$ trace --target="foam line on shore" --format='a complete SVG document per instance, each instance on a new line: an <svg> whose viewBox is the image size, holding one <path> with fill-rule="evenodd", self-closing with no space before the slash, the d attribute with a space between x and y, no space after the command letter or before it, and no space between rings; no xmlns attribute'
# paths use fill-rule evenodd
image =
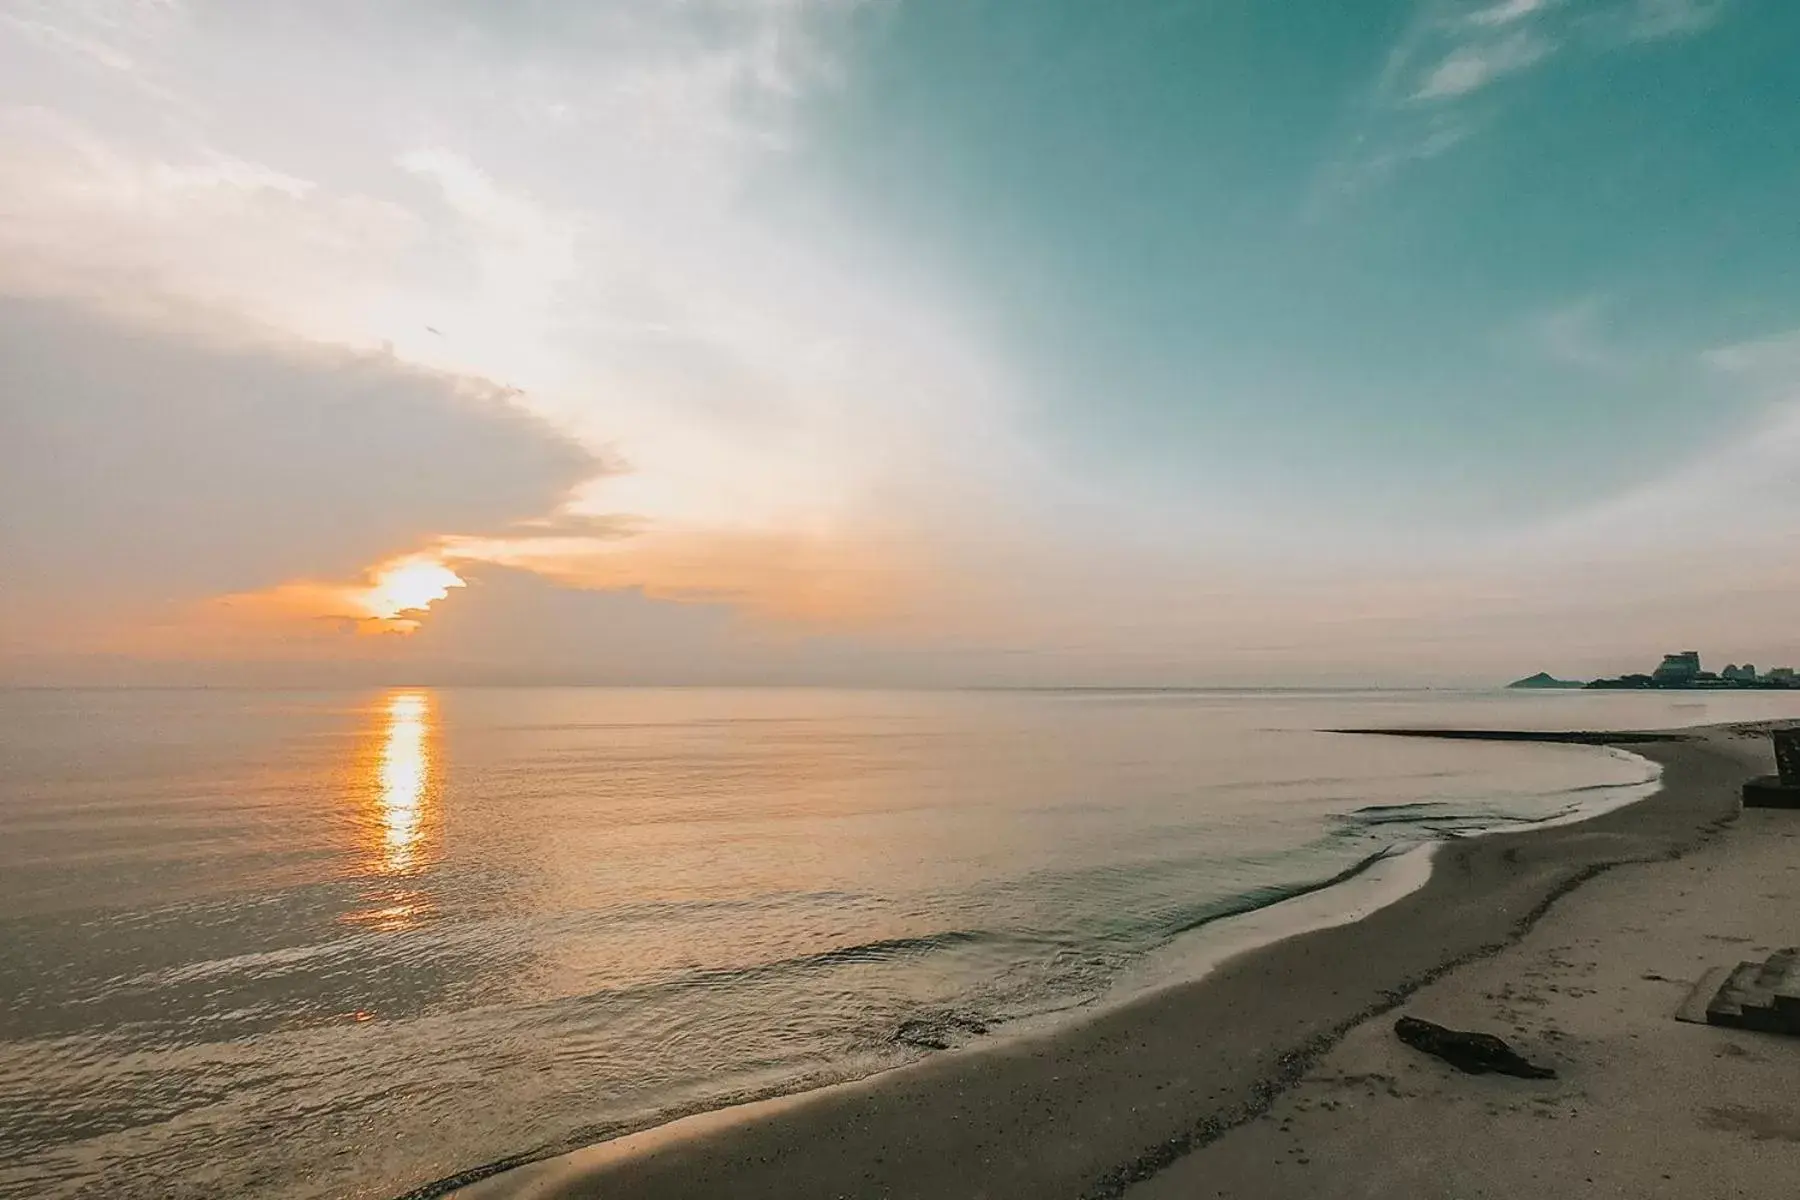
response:
<svg viewBox="0 0 1800 1200"><path fill-rule="evenodd" d="M1007 1021L981 1042L937 1054L975 1055L1056 1035L1061 1030L1161 990L1193 984L1232 959L1285 939L1354 922L1426 886L1439 841L1397 851L1391 847L1371 854L1324 880L1290 885L1264 904L1219 913L1175 932L1170 942L1154 951L1101 994L1073 1004ZM544 1156L525 1155L473 1168L405 1193L398 1200L529 1200L538 1194L539 1177L591 1172L770 1115L826 1095L879 1085L889 1077L922 1066L926 1060L900 1064L842 1081L747 1100L684 1115L614 1137Z"/></svg>

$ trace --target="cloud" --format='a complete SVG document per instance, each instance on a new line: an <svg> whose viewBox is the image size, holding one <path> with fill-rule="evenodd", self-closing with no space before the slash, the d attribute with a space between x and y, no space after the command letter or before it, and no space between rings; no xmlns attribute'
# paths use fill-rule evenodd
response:
<svg viewBox="0 0 1800 1200"><path fill-rule="evenodd" d="M1554 4L1558 0L1499 0L1490 7L1479 9L1468 15L1467 20L1472 25L1483 27L1495 27L1508 25L1530 18Z"/></svg>
<svg viewBox="0 0 1800 1200"><path fill-rule="evenodd" d="M1800 393L1800 330L1765 338L1723 346L1708 351L1701 357L1705 365L1737 377L1753 385Z"/></svg>
<svg viewBox="0 0 1800 1200"><path fill-rule="evenodd" d="M1547 58L1556 48L1554 42L1524 29L1495 40L1459 47L1428 72L1413 95L1416 101L1436 101L1466 96L1508 75L1520 72Z"/></svg>
<svg viewBox="0 0 1800 1200"><path fill-rule="evenodd" d="M259 589L297 578L348 578L447 529L493 530L554 509L571 488L601 468L591 456L518 407L511 393L487 381L424 370L384 356L320 347L187 310L161 321L102 314L70 301L0 296L0 562L0 622L11 648L159 618L211 595Z"/></svg>
<svg viewBox="0 0 1800 1200"><path fill-rule="evenodd" d="M398 158L398 166L437 185L443 199L471 235L485 279L508 287L509 294L525 288L546 294L573 274L577 223L522 195L505 190L491 177L461 155L439 146L411 150Z"/></svg>
<svg viewBox="0 0 1800 1200"><path fill-rule="evenodd" d="M401 204L363 194L335 193L312 180L187 139L151 147L107 136L75 117L39 105L0 110L0 254L0 289L72 297L122 306L174 296L218 308L307 337L330 337L344 330L318 314L356 310L366 297L386 294L391 276L424 239L425 225Z"/></svg>
<svg viewBox="0 0 1800 1200"><path fill-rule="evenodd" d="M312 638L321 654L359 656L364 649L353 644L328 645L332 635L415 634L464 602L438 607L453 592L500 572L529 574L556 588L578 592L632 593L653 601L727 608L738 618L769 628L840 630L893 628L916 616L927 589L936 582L919 547L864 529L852 536L827 531L658 527L631 517L588 517L521 521L495 533L438 535L345 579L302 578L217 598L190 610L196 633L225 620L243 637Z"/></svg>
<svg viewBox="0 0 1800 1200"><path fill-rule="evenodd" d="M368 679L402 677L421 683L737 684L935 684L972 675L963 653L896 637L883 631L817 630L747 619L735 605L696 598L677 603L655 598L636 588L596 590L570 588L532 572L489 566L471 574L467 589L446 602L416 634L406 638L334 638L335 646L354 640L361 659L309 659L272 664L257 674L309 680L365 672ZM229 663L208 668L229 674Z"/></svg>
<svg viewBox="0 0 1800 1200"><path fill-rule="evenodd" d="M1696 447L1688 461L1596 503L1517 533L1495 551L1503 562L1617 599L1623 612L1655 599L1664 609L1717 626L1727 617L1743 644L1789 644L1796 640L1784 611L1800 581L1800 478L1792 466L1800 458L1800 332L1706 351L1699 361L1762 402L1756 417L1722 429L1715 444Z"/></svg>
<svg viewBox="0 0 1800 1200"><path fill-rule="evenodd" d="M784 661L792 643L745 625L728 605L658 602L635 590L596 591L567 589L530 572L490 568L397 652L404 654L413 672L423 678L472 678L481 682L688 683L779 682L793 679L795 663Z"/></svg>
<svg viewBox="0 0 1800 1200"><path fill-rule="evenodd" d="M1542 531L1543 545L1584 544L1587 552L1637 561L1645 571L1654 572L1671 563L1708 563L1713 585L1727 591L1747 578L1745 554L1761 553L1800 563L1786 552L1800 535L1800 477L1791 468L1800 450L1800 400L1772 406L1747 428L1733 430L1727 441L1704 449L1683 466L1552 524ZM1659 548L1669 551L1670 559L1656 554Z"/></svg>
<svg viewBox="0 0 1800 1200"><path fill-rule="evenodd" d="M331 623L344 632L367 634L411 634L417 632L431 607L468 583L453 568L432 554L402 555L372 567L355 584L337 585L306 581L288 582L266 590L222 596L206 609L204 616L269 621L272 625Z"/></svg>
<svg viewBox="0 0 1800 1200"><path fill-rule="evenodd" d="M184 18L181 0L11 0L10 11L0 12L0 57L4 57L8 36L78 71L97 72L110 84L120 84L137 95L167 99L168 93L144 73L144 59L154 53L158 42Z"/></svg>
<svg viewBox="0 0 1800 1200"><path fill-rule="evenodd" d="M1373 80L1352 103L1348 136L1317 172L1307 208L1315 217L1336 203L1388 180L1410 165L1440 158L1496 119L1497 103L1486 95L1499 84L1529 75L1554 59L1578 60L1628 50L1644 42L1702 33L1720 22L1730 0L1613 0L1601 5L1566 3L1562 0L1418 0L1412 17L1385 56Z"/></svg>
<svg viewBox="0 0 1800 1200"><path fill-rule="evenodd" d="M1639 357L1623 348L1608 336L1605 326L1612 307L1611 297L1592 294L1533 317L1525 323L1524 332L1530 344L1544 357L1554 362L1602 375L1621 376L1629 374L1639 366Z"/></svg>
<svg viewBox="0 0 1800 1200"><path fill-rule="evenodd" d="M1730 0L1634 0L1623 15L1626 37L1635 41L1648 41L1696 35L1713 27L1725 16Z"/></svg>
<svg viewBox="0 0 1800 1200"><path fill-rule="evenodd" d="M1340 202L1382 184L1410 165L1438 159L1471 140L1485 119L1469 110L1469 100L1499 79L1526 71L1557 51L1559 42L1544 30L1546 15L1556 10L1555 0L1507 0L1477 7L1455 0L1419 0L1400 36L1388 50L1375 76L1351 104L1347 137L1316 173L1306 210L1315 220Z"/></svg>
<svg viewBox="0 0 1800 1200"><path fill-rule="evenodd" d="M748 615L822 628L869 627L908 614L931 577L925 553L903 536L882 536L874 529L812 531L780 528L694 529L654 527L601 537L513 536L444 539L436 553L452 565L488 563L531 571L565 587L609 591L634 589L653 599L728 605Z"/></svg>
<svg viewBox="0 0 1800 1200"><path fill-rule="evenodd" d="M280 603L348 594L386 557L481 544L499 561L530 559L586 586L645 587L659 595L732 600L755 613L868 611L876 594L898 595L869 550L976 508L968 499L1028 454L1013 434L1010 385L976 344L965 304L907 248L882 245L805 173L799 108L834 86L833 31L859 7L851 0L722 0L510 6L276 1L241 11L179 5L143 21L126 0L96 0L56 17L62 27L111 40L166 96L118 103L67 62L0 44L0 76L17 64L27 105L0 110L0 288L104 309L166 330L172 298L406 372L498 381L512 407L527 409L580 446L602 482L565 497L549 486L539 508L504 506L506 530L450 511L404 538L352 540L358 555L297 554L282 573L219 582L232 595L285 587ZM825 547L840 548L846 568L833 576ZM333 62L331 86L320 88L318 62Z"/></svg>
<svg viewBox="0 0 1800 1200"><path fill-rule="evenodd" d="M107 41L85 35L75 29L49 21L24 17L9 13L0 13L0 29L7 29L53 52L67 53L109 70L129 72L135 68L134 59Z"/></svg>

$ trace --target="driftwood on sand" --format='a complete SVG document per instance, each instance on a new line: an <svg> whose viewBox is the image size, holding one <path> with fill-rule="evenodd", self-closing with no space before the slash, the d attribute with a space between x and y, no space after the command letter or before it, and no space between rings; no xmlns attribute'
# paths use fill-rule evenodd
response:
<svg viewBox="0 0 1800 1200"><path fill-rule="evenodd" d="M1400 1017L1394 1027L1397 1037L1409 1046L1443 1059L1464 1072L1472 1074L1494 1073L1533 1079L1554 1078L1556 1074L1553 1069L1532 1064L1513 1051L1504 1040L1491 1034L1453 1030L1414 1017Z"/></svg>

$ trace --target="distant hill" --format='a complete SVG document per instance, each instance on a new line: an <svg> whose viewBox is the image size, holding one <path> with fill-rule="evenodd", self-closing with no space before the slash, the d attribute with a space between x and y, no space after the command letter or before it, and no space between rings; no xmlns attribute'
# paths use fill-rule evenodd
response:
<svg viewBox="0 0 1800 1200"><path fill-rule="evenodd" d="M1516 681L1508 685L1509 688L1520 689L1579 689L1585 686L1585 682L1561 680L1543 672Z"/></svg>

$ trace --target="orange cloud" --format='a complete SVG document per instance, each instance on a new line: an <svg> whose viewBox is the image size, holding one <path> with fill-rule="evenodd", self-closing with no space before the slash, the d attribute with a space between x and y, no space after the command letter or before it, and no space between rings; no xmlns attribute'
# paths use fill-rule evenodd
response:
<svg viewBox="0 0 1800 1200"><path fill-rule="evenodd" d="M414 554L392 559L372 567L361 583L348 585L299 580L259 592L234 594L219 598L218 604L252 620L334 622L359 633L409 634L419 629L420 621L432 604L447 597L452 589L466 587L466 582L444 562L429 554Z"/></svg>
<svg viewBox="0 0 1800 1200"><path fill-rule="evenodd" d="M366 609L370 617L380 621L393 622L406 620L408 614L423 613L434 603L447 597L450 590L466 586L465 581L447 566L428 557L416 556L389 563L375 570L370 587L358 594L353 594L353 600Z"/></svg>
<svg viewBox="0 0 1800 1200"><path fill-rule="evenodd" d="M595 590L639 589L649 597L672 601L729 604L757 616L836 628L874 625L900 613L920 590L928 573L913 551L894 538L773 530L659 530L626 537L551 536L508 538L447 538L436 550L445 561L494 564L533 572L568 587Z"/></svg>
<svg viewBox="0 0 1800 1200"><path fill-rule="evenodd" d="M488 565L529 572L567 589L638 592L654 600L731 606L744 614L806 631L894 630L916 611L929 576L910 538L818 530L721 530L656 528L623 518L553 518L499 537L449 535L372 567L350 584L299 579L260 591L227 595L212 601L198 616L172 625L169 636L212 655L233 653L312 657L334 644L341 651L345 634L399 634L401 639L370 639L356 658L403 653L399 642L422 627L432 608Z"/></svg>

